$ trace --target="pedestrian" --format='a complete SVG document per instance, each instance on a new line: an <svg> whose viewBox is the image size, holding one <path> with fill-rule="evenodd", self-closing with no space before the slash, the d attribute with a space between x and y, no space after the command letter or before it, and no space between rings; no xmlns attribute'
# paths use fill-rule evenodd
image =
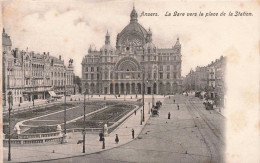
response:
<svg viewBox="0 0 260 163"><path fill-rule="evenodd" d="M169 120L171 115L169 111L168 116L168 118Z"/></svg>
<svg viewBox="0 0 260 163"><path fill-rule="evenodd" d="M179 109L179 105L177 103L178 111Z"/></svg>
<svg viewBox="0 0 260 163"><path fill-rule="evenodd" d="M119 139L117 133L116 136L115 141L117 145L119 141Z"/></svg>
<svg viewBox="0 0 260 163"><path fill-rule="evenodd" d="M175 100L174 98L174 102L175 104Z"/></svg>
<svg viewBox="0 0 260 163"><path fill-rule="evenodd" d="M134 140L134 132L135 132L133 128L132 130L132 137Z"/></svg>
<svg viewBox="0 0 260 163"><path fill-rule="evenodd" d="M136 109L134 112L136 116Z"/></svg>

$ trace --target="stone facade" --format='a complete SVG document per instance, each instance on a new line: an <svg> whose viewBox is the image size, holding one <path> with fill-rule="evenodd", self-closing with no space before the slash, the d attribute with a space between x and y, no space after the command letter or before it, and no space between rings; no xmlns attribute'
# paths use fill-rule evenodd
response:
<svg viewBox="0 0 260 163"><path fill-rule="evenodd" d="M59 58L54 57L49 55L49 52L41 54L26 50L27 51L16 49L18 48L12 50L12 43L10 37L5 32L3 29L2 38L2 46L3 52L2 59L3 61L2 74L3 106L7 105L7 95L10 90L13 97L11 102L15 105L22 103L25 101L32 101L36 99L46 99L50 97L50 91L53 91L58 94L64 94L65 86L68 94L73 94L75 85L73 83L74 74L73 69L72 60L70 60L68 68L65 66L64 61Z"/></svg>
<svg viewBox="0 0 260 163"><path fill-rule="evenodd" d="M130 23L117 35L116 48L110 45L110 34L107 32L105 36L105 44L99 51L94 49L90 46L87 54L82 61L82 90L90 94L141 94L142 90L142 84L144 82L145 94L174 94L182 91L181 67L182 60L181 49L181 45L178 37L175 44L172 48L164 49L156 47L153 42L152 37L152 33L150 29L148 31L139 24L136 11L134 7L130 15Z"/></svg>
<svg viewBox="0 0 260 163"><path fill-rule="evenodd" d="M219 59L217 59L206 66L202 67L197 67L195 71L191 70L189 74L187 74L183 81L184 85L184 90L187 91L203 91L207 92L209 98L218 101L219 104L224 105L225 95L225 75L226 61L226 57L221 56Z"/></svg>

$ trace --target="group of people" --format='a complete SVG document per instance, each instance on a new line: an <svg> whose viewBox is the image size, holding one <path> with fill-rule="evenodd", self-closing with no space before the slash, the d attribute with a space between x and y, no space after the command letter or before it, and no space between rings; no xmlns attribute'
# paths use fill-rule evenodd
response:
<svg viewBox="0 0 260 163"><path fill-rule="evenodd" d="M168 114L168 119L170 119L171 115L170 111ZM179 111L179 104L177 104L177 107ZM175 99L173 99L174 105L175 103ZM169 98L170 98L170 97L169 96Z"/></svg>
<svg viewBox="0 0 260 163"><path fill-rule="evenodd" d="M98 141L103 141L104 140L104 136L103 133L100 133L99 136L100 136L100 140ZM119 143L119 139L118 134L116 134L115 143L118 144ZM136 138L135 137L135 132L133 128L131 132L132 132L132 139Z"/></svg>
<svg viewBox="0 0 260 163"><path fill-rule="evenodd" d="M116 134L116 136L115 141L117 145L119 141L119 139L118 134ZM135 136L135 132L133 128L132 130L132 136L133 140Z"/></svg>

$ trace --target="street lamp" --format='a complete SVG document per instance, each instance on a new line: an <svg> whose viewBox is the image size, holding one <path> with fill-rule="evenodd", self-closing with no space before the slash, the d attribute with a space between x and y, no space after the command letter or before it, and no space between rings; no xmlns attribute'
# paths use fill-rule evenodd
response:
<svg viewBox="0 0 260 163"><path fill-rule="evenodd" d="M104 129L104 124L103 126L103 131L102 129L103 134L102 143L102 149L105 149L105 142Z"/></svg>
<svg viewBox="0 0 260 163"><path fill-rule="evenodd" d="M8 108L9 114L9 129L8 144L8 161L11 161L11 114L12 106L11 108L12 103L11 105L12 101L12 92L10 91L8 92L8 96L9 110Z"/></svg>
<svg viewBox="0 0 260 163"><path fill-rule="evenodd" d="M83 127L84 125L83 136L83 153L85 153L85 142L86 128L86 118L85 114L87 113L85 113L86 107L86 102L85 104L86 99L85 101L86 97L86 95L87 91L85 91L84 94L84 123Z"/></svg>
<svg viewBox="0 0 260 163"><path fill-rule="evenodd" d="M64 93L64 132L63 139L63 143L66 143L67 142L66 137L66 82L64 88L65 88Z"/></svg>
<svg viewBox="0 0 260 163"><path fill-rule="evenodd" d="M142 118L143 122L145 118L144 113L144 95L145 87L144 78L145 74L143 70L143 78L142 85L143 89L142 92L143 106L143 120Z"/></svg>
<svg viewBox="0 0 260 163"><path fill-rule="evenodd" d="M152 108L154 105L154 91L153 89L152 100ZM157 88L157 84L155 80L154 82L156 85ZM156 88L155 87L155 89L156 89Z"/></svg>

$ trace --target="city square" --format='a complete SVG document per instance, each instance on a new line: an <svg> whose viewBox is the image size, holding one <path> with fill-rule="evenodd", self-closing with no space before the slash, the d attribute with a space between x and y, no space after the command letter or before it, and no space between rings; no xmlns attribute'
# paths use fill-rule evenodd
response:
<svg viewBox="0 0 260 163"><path fill-rule="evenodd" d="M258 127L259 121L253 128L248 123L256 119L257 113L251 114L240 108L252 111L257 97L254 87L247 88L246 83L253 83L253 79L245 83L246 75L254 72L243 73L241 70L251 66L239 65L240 60L253 62L253 57L241 56L239 49L243 48L240 37L248 31L246 27L232 30L226 28L237 25L245 20L230 21L231 17L224 17L223 5L215 5L211 3L202 4L198 2L193 4L168 2L162 3L154 1L94 1L86 2L81 0L76 3L63 2L3 2L2 51L2 83L2 129L0 133L2 145L1 162L102 162L106 163L121 162L155 162L198 163L255 162L253 157L245 157L255 149L253 141L256 136L251 139L246 138L246 134ZM247 14L249 21L256 13L240 11ZM209 10L204 6L210 6L216 10ZM238 92L237 85L243 92ZM233 80L236 76L240 80ZM249 52L253 54L257 50ZM191 8L190 12L185 10Z"/></svg>

